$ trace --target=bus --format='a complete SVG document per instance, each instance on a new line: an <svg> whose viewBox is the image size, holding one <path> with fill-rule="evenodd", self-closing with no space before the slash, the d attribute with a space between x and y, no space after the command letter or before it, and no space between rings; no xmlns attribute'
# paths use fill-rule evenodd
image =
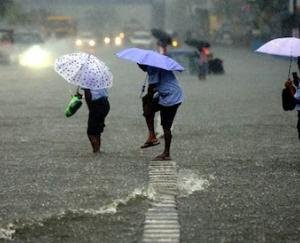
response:
<svg viewBox="0 0 300 243"><path fill-rule="evenodd" d="M44 25L43 26L44 33L46 37L51 37L62 38L66 37L75 36L77 33L77 24L75 20L72 17L68 16L48 16L45 21Z"/></svg>

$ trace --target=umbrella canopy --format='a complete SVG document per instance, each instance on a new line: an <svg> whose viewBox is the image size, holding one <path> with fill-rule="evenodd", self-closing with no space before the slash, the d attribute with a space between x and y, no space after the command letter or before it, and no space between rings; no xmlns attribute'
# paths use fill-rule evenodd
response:
<svg viewBox="0 0 300 243"><path fill-rule="evenodd" d="M156 29L154 28L150 30L152 31L151 32L153 36L161 42L161 44L166 46L171 44L172 42L172 37L166 32L160 29Z"/></svg>
<svg viewBox="0 0 300 243"><path fill-rule="evenodd" d="M292 57L296 57L300 56L300 40L299 38L291 37L287 37L285 38L280 38L274 39L266 43L256 50L256 52L282 56Z"/></svg>
<svg viewBox="0 0 300 243"><path fill-rule="evenodd" d="M208 48L210 47L210 43L209 42L195 39L188 39L184 42L188 45L192 47L194 47L200 50L205 47Z"/></svg>
<svg viewBox="0 0 300 243"><path fill-rule="evenodd" d="M291 37L287 37L283 38L277 38L270 41L266 43L256 50L256 52L274 55L290 57L290 61L288 74L288 78L290 77L292 61L293 56L294 57L299 57L300 55L300 40L299 38Z"/></svg>
<svg viewBox="0 0 300 243"><path fill-rule="evenodd" d="M74 85L79 86L83 88L94 89L98 89L109 88L112 86L113 76L108 67L101 61L96 57L90 54L86 53L73 53L64 55L56 59L54 66L56 72L60 75L68 82Z"/></svg>
<svg viewBox="0 0 300 243"><path fill-rule="evenodd" d="M164 55L160 54L157 52L151 50L147 50L136 48L129 48L124 50L117 53L115 54L120 58L125 59L136 63L146 65L163 69L171 71L183 71L184 69L183 67L174 60Z"/></svg>

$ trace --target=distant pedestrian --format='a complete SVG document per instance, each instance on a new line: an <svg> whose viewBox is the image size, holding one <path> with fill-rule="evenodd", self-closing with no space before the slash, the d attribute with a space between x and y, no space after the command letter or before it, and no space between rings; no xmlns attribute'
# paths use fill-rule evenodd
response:
<svg viewBox="0 0 300 243"><path fill-rule="evenodd" d="M169 45L165 42L160 40L158 40L156 44L157 46L157 50L160 54L165 55L167 54L167 45Z"/></svg>
<svg viewBox="0 0 300 243"><path fill-rule="evenodd" d="M154 158L154 160L171 160L170 149L172 138L171 128L178 108L181 104L183 100L183 93L178 81L172 71L169 71L145 65L138 64L139 67L148 74L148 89L147 93L143 98L143 114L145 118L148 129L148 137L145 143L140 148L146 148L152 146L158 145L159 142L155 134L154 125L154 119L156 111L160 111L161 119L161 124L163 128L165 144L163 153ZM157 94L155 97L155 92Z"/></svg>
<svg viewBox="0 0 300 243"><path fill-rule="evenodd" d="M208 68L209 68L208 64L209 48L207 47L203 47L199 48L199 58L198 63L199 67L198 78L201 80L205 80L208 73Z"/></svg>

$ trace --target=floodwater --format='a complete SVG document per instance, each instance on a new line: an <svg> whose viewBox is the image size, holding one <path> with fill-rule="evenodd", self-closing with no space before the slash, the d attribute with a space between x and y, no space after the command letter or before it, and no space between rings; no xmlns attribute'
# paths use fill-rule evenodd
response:
<svg viewBox="0 0 300 243"><path fill-rule="evenodd" d="M138 97L145 76L135 64L118 59L113 54L118 50L103 48L96 53L111 69L114 75L114 85L110 91L111 112L108 117L103 137L102 154L93 155L86 134L87 110L85 103L72 118L64 118L64 110L75 87L70 86L50 68L45 70L30 70L15 66L1 66L0 113L0 242L141 242L146 209L150 208L153 195L147 189L147 169L149 161L162 150L162 145L144 150L139 148L146 138L146 128L142 115L141 102ZM185 93L185 101L179 109L173 133L172 156L178 167L178 181L179 193L177 197L179 219L181 228L181 242L299 242L299 164L300 152L296 129L296 111L284 112L281 107L281 90L288 71L288 61L255 54L248 50L231 47L213 47L214 55L224 60L226 75L209 76L205 81L199 81L196 76L177 74Z"/></svg>

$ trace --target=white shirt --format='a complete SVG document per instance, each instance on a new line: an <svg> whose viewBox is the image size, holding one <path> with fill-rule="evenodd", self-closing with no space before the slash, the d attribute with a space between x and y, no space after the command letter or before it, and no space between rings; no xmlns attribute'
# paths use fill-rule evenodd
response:
<svg viewBox="0 0 300 243"><path fill-rule="evenodd" d="M108 97L108 93L107 89L90 89L91 94L91 98L92 100L96 100L103 97ZM83 87L82 89L84 89Z"/></svg>
<svg viewBox="0 0 300 243"><path fill-rule="evenodd" d="M92 96L92 100L96 100L103 97L108 97L108 94L107 89L99 89L95 90L91 89L90 90Z"/></svg>

